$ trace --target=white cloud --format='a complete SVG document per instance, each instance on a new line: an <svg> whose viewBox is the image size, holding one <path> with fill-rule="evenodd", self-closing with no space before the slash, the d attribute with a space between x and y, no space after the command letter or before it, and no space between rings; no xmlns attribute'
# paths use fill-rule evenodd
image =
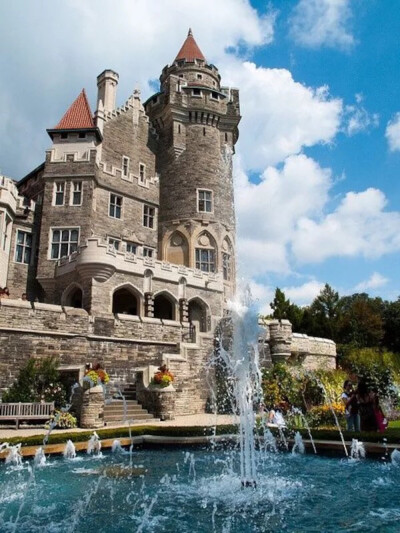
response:
<svg viewBox="0 0 400 533"><path fill-rule="evenodd" d="M309 217L304 217L299 220L296 232L293 236L292 249L296 258L299 263L314 263L323 261L331 257L338 256L350 257L361 256L372 258L378 258L385 254L400 251L400 212L384 211L387 201L382 191L372 188L359 193L349 192L335 210L320 220L314 220Z"/></svg>
<svg viewBox="0 0 400 533"><path fill-rule="evenodd" d="M324 285L325 284L316 280L312 280L298 286L284 287L283 290L287 298L288 298L293 302L301 306L310 304L320 292Z"/></svg>
<svg viewBox="0 0 400 533"><path fill-rule="evenodd" d="M379 114L368 112L362 104L363 100L362 94L356 94L355 97L356 101L356 105L347 105L344 107L343 120L343 129L347 135L351 136L361 132L366 131L379 125Z"/></svg>
<svg viewBox="0 0 400 533"><path fill-rule="evenodd" d="M67 0L63 2L31 3L19 0L6 4L0 2L0 32L2 39L0 94L4 95L11 109L16 109L27 124L27 129L12 121L7 131L9 146L0 145L0 160L4 171L18 179L31 169L31 159L37 164L44 159L44 150L50 145L45 129L54 126L84 86L93 105L96 100L96 76L106 68L112 68L120 74L117 100L118 104L125 102L135 86L139 85L144 99L151 94L150 80L157 80L164 65L173 61L191 26L197 41L208 60L221 67L238 49L245 52L257 46L264 45L273 41L275 14L271 11L262 16L245 0L193 0L188 4L187 0L175 0L169 3L162 0L119 0L117 9L111 0ZM35 131L36 146L32 147L32 135L26 131Z"/></svg>
<svg viewBox="0 0 400 533"><path fill-rule="evenodd" d="M363 292L369 290L373 290L385 286L390 280L377 272L374 272L368 279L361 282L354 287L354 291Z"/></svg>
<svg viewBox="0 0 400 533"><path fill-rule="evenodd" d="M290 264L287 245L291 242L299 217L314 217L320 215L324 206L328 199L328 192L332 182L330 170L321 168L313 159L301 154L291 156L286 159L282 168L268 167L262 175L262 181L258 184L251 183L243 171L239 168L236 173L236 207L238 219L238 250L243 261L239 263L242 272L251 275L267 272L290 272Z"/></svg>
<svg viewBox="0 0 400 533"><path fill-rule="evenodd" d="M294 9L290 18L290 32L295 41L303 46L312 47L326 46L346 49L352 46L355 41L349 27L352 16L350 5L350 0L300 0Z"/></svg>
<svg viewBox="0 0 400 533"><path fill-rule="evenodd" d="M385 135L388 142L390 151L394 152L395 151L400 151L400 111L394 115L394 116L388 123L386 129Z"/></svg>
<svg viewBox="0 0 400 533"><path fill-rule="evenodd" d="M328 143L333 140L340 127L342 111L342 101L337 98L331 98L326 86L313 89L295 81L287 69L271 69L258 67L253 63L240 61L233 58L222 65L223 83L240 87L242 121L240 125L241 134L238 148L241 155L242 163L245 169L262 170L268 165L275 165L291 155L299 153L303 148L321 143Z"/></svg>

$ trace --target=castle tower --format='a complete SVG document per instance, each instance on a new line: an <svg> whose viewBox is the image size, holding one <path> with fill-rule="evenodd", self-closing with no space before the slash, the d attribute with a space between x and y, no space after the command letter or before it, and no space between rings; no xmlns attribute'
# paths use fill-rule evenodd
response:
<svg viewBox="0 0 400 533"><path fill-rule="evenodd" d="M152 96L144 105L151 122L158 135L157 169L160 176L159 259L196 268L205 272L220 273L224 279L225 299L233 292L235 275L235 222L232 171L232 157L238 136L238 125L240 118L238 90L221 87L218 69L206 60L190 31L172 65L164 67L160 79L160 92Z"/></svg>

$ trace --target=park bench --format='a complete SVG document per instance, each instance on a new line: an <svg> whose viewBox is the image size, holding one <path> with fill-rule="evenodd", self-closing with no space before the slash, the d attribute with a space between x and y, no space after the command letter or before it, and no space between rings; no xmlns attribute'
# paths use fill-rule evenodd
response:
<svg viewBox="0 0 400 533"><path fill-rule="evenodd" d="M0 403L0 421L15 421L16 425L16 429L18 429L20 421L39 420L48 421L54 410L54 401L49 403Z"/></svg>

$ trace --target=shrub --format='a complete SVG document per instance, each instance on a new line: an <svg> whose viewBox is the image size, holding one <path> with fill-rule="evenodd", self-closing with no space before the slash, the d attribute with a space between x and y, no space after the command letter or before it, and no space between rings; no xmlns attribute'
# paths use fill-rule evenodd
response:
<svg viewBox="0 0 400 533"><path fill-rule="evenodd" d="M25 365L20 370L17 379L7 392L2 397L2 402L24 402L28 403L45 401L50 402L54 401L57 408L65 405L66 401L65 389L60 381L60 377L58 369L58 363L55 357L50 357L41 359L30 358Z"/></svg>
<svg viewBox="0 0 400 533"><path fill-rule="evenodd" d="M77 427L77 420L70 412L55 411L55 413L51 416L49 421L48 421L45 426L48 430L51 424L55 419L57 423L54 427L58 429L69 429Z"/></svg>
<svg viewBox="0 0 400 533"><path fill-rule="evenodd" d="M331 409L329 405L325 404L311 407L307 413L307 417L310 427L335 427L336 423ZM343 427L345 427L345 408L343 403L339 402L333 402L332 407L337 417L339 424Z"/></svg>

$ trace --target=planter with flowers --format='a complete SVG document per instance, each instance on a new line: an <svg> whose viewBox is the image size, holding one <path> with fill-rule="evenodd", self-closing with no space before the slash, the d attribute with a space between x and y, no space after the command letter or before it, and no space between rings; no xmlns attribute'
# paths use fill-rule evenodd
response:
<svg viewBox="0 0 400 533"><path fill-rule="evenodd" d="M101 365L95 365L95 367L87 372L83 379L83 387L84 391L82 397L82 403L80 417L80 426L84 428L99 428L104 426L105 385L109 382L109 377L106 371L99 366Z"/></svg>
<svg viewBox="0 0 400 533"><path fill-rule="evenodd" d="M162 420L174 420L176 390L173 386L174 376L168 369L166 365L162 365L154 375L148 387L141 390L138 398L145 408L156 417Z"/></svg>

